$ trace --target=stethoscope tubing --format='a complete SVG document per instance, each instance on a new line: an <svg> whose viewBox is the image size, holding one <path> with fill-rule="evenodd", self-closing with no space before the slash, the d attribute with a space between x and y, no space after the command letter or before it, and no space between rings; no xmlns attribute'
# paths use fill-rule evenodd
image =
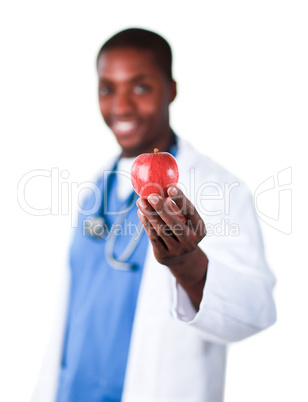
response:
<svg viewBox="0 0 308 402"><path fill-rule="evenodd" d="M138 245L144 230L141 222L136 232L138 233L138 237L130 239L129 243L118 258L115 258L114 254L114 250L117 236L114 232L112 224L109 235L106 237L106 231L108 227L104 214L103 208L107 200L106 199L110 190L114 174L116 174L118 163L120 158L118 158L107 178L107 182L103 190L103 195L102 204L98 215L92 218L92 221L99 221L101 226L106 228L101 233L101 235L96 235L92 232L88 232L89 236L105 241L105 257L108 264L115 269L125 271L136 269L136 265L127 262ZM118 216L114 224L115 227L122 225L128 214L119 212ZM128 198L125 208L129 205L136 202L138 195L133 191Z"/></svg>

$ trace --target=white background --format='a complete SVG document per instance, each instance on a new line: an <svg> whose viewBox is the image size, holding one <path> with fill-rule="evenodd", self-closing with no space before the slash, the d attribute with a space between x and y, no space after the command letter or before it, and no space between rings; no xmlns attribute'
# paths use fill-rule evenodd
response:
<svg viewBox="0 0 308 402"><path fill-rule="evenodd" d="M0 401L29 401L35 383L54 317L54 310L70 238L71 206L68 215L64 215L70 203L71 182L80 183L91 179L117 145L103 122L98 110L95 65L96 53L103 42L116 31L133 26L156 30L170 41L174 54L174 75L178 83L178 96L171 109L174 130L246 182L253 193L262 182L282 170L292 167L292 233L287 235L266 224L261 224L269 263L278 280L275 292L278 314L277 325L260 334L230 347L226 388L226 402L308 401L307 385L307 281L307 168L305 138L307 134L308 87L307 76L307 9L304 1L162 1L148 2L135 0L114 2L76 1L16 1L3 4L0 11L1 65L1 267L0 289L1 329L0 363L1 377ZM52 170L69 171L69 178L61 178L63 213L40 217L26 214L17 203L17 184L24 174L35 169ZM50 179L40 178L29 183L26 194L29 203L39 208L51 205ZM273 191L262 205L263 212L271 216L277 213L278 198ZM291 205L279 216L288 226Z"/></svg>

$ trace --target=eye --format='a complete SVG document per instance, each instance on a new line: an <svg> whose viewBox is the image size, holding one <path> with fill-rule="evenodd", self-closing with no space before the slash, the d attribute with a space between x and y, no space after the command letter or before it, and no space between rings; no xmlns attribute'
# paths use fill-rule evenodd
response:
<svg viewBox="0 0 308 402"><path fill-rule="evenodd" d="M103 85L105 86L100 86L99 89L99 96L106 96L112 93L112 88L109 86Z"/></svg>
<svg viewBox="0 0 308 402"><path fill-rule="evenodd" d="M134 86L133 89L134 94L139 95L145 94L149 92L151 88L150 87L149 85L145 84L138 84Z"/></svg>

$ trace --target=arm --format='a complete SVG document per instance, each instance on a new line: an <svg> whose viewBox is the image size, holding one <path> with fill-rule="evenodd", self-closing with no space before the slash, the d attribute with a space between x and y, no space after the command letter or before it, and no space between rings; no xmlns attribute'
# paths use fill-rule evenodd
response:
<svg viewBox="0 0 308 402"><path fill-rule="evenodd" d="M228 217L232 222L237 222L240 228L240 235L236 237L228 236L211 236L204 238L205 232L202 220L192 204L180 192L178 197L171 196L178 205L175 209L170 197L163 201L159 196L156 205L150 200L139 200L138 205L142 211L139 216L150 238L156 259L168 267L175 277L175 285L173 314L176 319L194 328L207 340L222 343L243 339L271 325L276 320L276 315L272 292L275 280L268 268L265 261L262 242L249 193L243 185L239 194L231 208L232 213ZM177 214L171 214L169 210L176 210ZM170 219L163 214L174 215ZM172 233L165 228L173 227ZM183 225L186 230L183 237Z"/></svg>

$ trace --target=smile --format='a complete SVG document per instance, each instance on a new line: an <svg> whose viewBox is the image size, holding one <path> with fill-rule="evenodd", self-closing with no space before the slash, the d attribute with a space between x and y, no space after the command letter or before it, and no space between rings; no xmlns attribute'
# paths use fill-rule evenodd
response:
<svg viewBox="0 0 308 402"><path fill-rule="evenodd" d="M117 135L129 135L134 133L138 125L136 121L116 121L112 124L111 128L113 132Z"/></svg>

